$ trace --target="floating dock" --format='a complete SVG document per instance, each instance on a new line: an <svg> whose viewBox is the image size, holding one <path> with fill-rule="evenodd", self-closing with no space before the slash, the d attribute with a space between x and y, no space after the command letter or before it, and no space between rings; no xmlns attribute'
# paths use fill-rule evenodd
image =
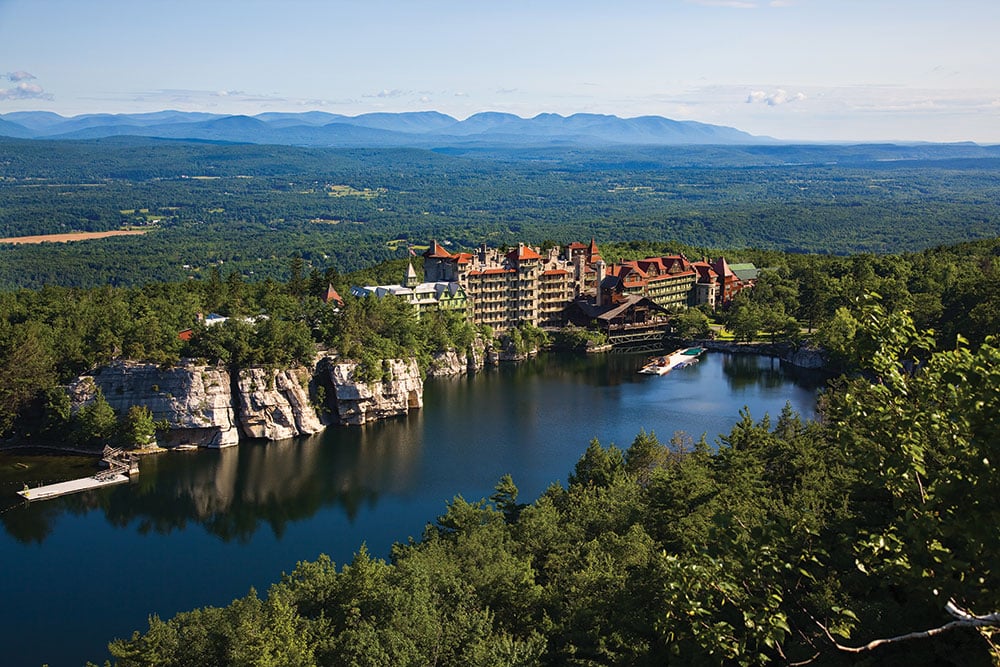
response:
<svg viewBox="0 0 1000 667"><path fill-rule="evenodd" d="M678 349L668 355L653 358L637 372L647 374L663 375L674 369L696 363L704 350L699 347L692 347Z"/></svg>
<svg viewBox="0 0 1000 667"><path fill-rule="evenodd" d="M31 488L25 488L17 493L27 500L44 500L83 491L126 482L130 480L129 476L120 473L105 476L99 475Z"/></svg>
<svg viewBox="0 0 1000 667"><path fill-rule="evenodd" d="M66 481L30 488L26 485L18 494L27 500L45 500L78 492L105 487L130 481L130 475L138 473L138 459L120 449L105 448L103 454L102 461L108 465L108 469L89 477Z"/></svg>

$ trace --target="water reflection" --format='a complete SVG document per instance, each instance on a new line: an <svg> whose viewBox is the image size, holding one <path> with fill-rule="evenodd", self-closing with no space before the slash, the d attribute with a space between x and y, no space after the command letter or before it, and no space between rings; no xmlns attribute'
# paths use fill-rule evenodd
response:
<svg viewBox="0 0 1000 667"><path fill-rule="evenodd" d="M382 493L401 493L413 486L421 452L421 441L413 435L420 432L423 417L418 410L405 417L360 427L334 428L311 437L275 442L252 442L222 450L201 450L194 452L170 452L143 458L140 476L129 484L37 503L11 503L1 517L7 532L22 542L41 542L52 532L52 525L62 512L82 514L95 510L103 512L110 524L123 528L134 522L139 534L167 534L184 529L193 521L224 541L247 541L265 523L280 539L288 523L309 517L325 506L340 506L352 522L363 504L374 505Z"/></svg>
<svg viewBox="0 0 1000 667"><path fill-rule="evenodd" d="M715 353L721 355L723 372L731 389L743 389L752 385L770 389L778 388L791 382L802 389L817 390L825 387L830 377L829 373L825 371L799 368L786 363L777 358L748 354Z"/></svg>
<svg viewBox="0 0 1000 667"><path fill-rule="evenodd" d="M322 508L338 508L352 525L363 509L373 509L385 494L408 499L435 493L439 503L471 485L479 495L507 471L528 494L564 477L592 437L626 447L640 430L657 431L665 439L679 430L711 440L731 426L743 404L753 404L756 419L767 409L776 415L787 393L809 410L816 390L826 382L823 374L794 372L777 360L757 356L710 353L704 362L659 378L637 374L648 355L548 356L466 377L438 379L428 382L424 410L363 427L333 428L315 436L279 442L250 442L230 449L167 453L144 458L138 479L127 485L21 506L11 499L0 515L5 530L20 543L41 543L49 537L60 514L103 513L110 525L122 528L134 525L138 535L168 535L198 525L225 542L247 543L264 525L280 540L290 524L316 515ZM764 395L776 389L777 400Z"/></svg>

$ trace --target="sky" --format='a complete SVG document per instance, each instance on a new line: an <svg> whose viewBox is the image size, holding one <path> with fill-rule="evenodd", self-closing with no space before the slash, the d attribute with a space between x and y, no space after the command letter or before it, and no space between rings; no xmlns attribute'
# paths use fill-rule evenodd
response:
<svg viewBox="0 0 1000 667"><path fill-rule="evenodd" d="M345 0L0 0L0 113L43 109L64 115L148 112L169 109L229 114L319 110L351 116L372 112L437 111L462 119L480 111L499 111L529 117L542 113L600 113L628 117L650 115L724 125L755 134L796 141L915 141L1000 143L1000 0L989 0Z"/></svg>

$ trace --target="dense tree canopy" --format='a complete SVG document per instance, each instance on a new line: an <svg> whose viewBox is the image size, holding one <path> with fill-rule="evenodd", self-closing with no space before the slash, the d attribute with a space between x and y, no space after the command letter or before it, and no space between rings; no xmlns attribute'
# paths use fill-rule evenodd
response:
<svg viewBox="0 0 1000 667"><path fill-rule="evenodd" d="M870 301L851 314L860 323L855 341L870 347L869 371L828 392L821 422L804 422L788 409L775 418L746 415L714 448L681 435L662 445L653 433L640 433L626 450L592 441L564 486L554 485L533 503L520 504L513 480L505 476L489 500L470 502L456 497L419 540L397 544L387 562L361 549L351 563L338 567L327 558L301 563L262 599L253 591L227 608L191 611L166 621L152 617L148 631L110 644L119 665L244 664L558 665L731 664L853 664L860 658L874 664L990 664L1000 657L990 640L998 622L977 621L1000 609L995 563L1000 562L997 522L1000 356L992 338L973 351L960 341L956 349L937 352L910 317ZM968 615L943 632L902 641L893 637L946 625L950 612Z"/></svg>

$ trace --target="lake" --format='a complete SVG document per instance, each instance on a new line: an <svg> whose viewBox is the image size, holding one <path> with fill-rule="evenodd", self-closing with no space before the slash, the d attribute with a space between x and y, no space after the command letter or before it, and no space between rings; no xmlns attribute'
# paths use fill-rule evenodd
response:
<svg viewBox="0 0 1000 667"><path fill-rule="evenodd" d="M339 564L349 561L363 542L374 555L387 556L392 543L419 536L457 494L472 501L489 496L499 478L509 472L520 490L519 501L530 502L554 482L563 484L592 438L625 449L642 429L666 442L678 431L716 443L719 435L729 431L745 406L756 421L767 413L776 417L788 402L802 417L814 416L817 392L826 384L822 376L789 368L772 358L712 352L697 364L659 376L636 374L646 356L611 354L589 357L550 355L465 378L427 380L424 408L403 417L362 427L332 427L317 436L272 443L252 442L224 450L174 452L143 458L140 476L129 484L32 504L23 503L13 494L22 484L92 474L91 463L68 457L0 456L4 483L0 497L0 563L6 574L0 584L4 665L79 665L107 660L106 641L146 629L150 613L167 619L179 611L207 605L223 606L255 587L260 594L298 563L327 553Z"/></svg>

